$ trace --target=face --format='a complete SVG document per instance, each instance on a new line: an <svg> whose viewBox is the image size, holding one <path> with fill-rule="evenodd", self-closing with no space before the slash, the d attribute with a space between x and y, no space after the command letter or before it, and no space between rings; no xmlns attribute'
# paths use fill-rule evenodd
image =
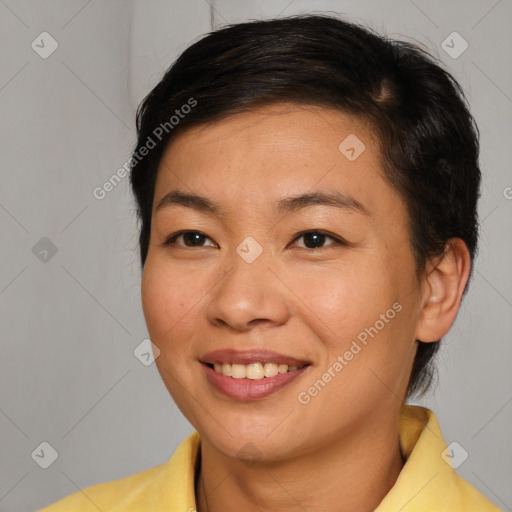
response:
<svg viewBox="0 0 512 512"><path fill-rule="evenodd" d="M149 249L142 280L142 303L150 338L161 351L156 363L163 381L182 412L207 442L227 457L241 457L249 445L262 458L276 461L312 452L363 431L369 420L397 414L406 391L415 351L415 335L421 308L421 286L417 281L405 206L398 193L385 181L376 137L358 118L331 109L280 104L261 108L209 125L188 129L172 141L161 159L156 182Z"/></svg>

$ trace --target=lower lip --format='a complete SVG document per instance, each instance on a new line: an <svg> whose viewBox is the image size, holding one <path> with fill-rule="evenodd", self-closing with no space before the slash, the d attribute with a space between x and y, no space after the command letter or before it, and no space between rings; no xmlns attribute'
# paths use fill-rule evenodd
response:
<svg viewBox="0 0 512 512"><path fill-rule="evenodd" d="M217 372L205 364L202 364L209 382L219 391L231 398L247 401L257 400L268 396L276 392L289 384L301 375L306 370L307 366L297 370L277 375L273 377L266 377L254 380L245 378L241 379L237 379L225 376Z"/></svg>

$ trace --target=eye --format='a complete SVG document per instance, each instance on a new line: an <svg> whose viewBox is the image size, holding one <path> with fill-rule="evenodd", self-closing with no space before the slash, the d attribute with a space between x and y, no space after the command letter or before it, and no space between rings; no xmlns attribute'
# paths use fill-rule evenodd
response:
<svg viewBox="0 0 512 512"><path fill-rule="evenodd" d="M205 240L210 240L206 235L198 231L189 230L191 231L182 231L175 233L171 235L165 240L163 244L164 246L173 245L179 245L187 247L206 247L203 244ZM182 241L182 243L177 243L178 239ZM215 244L210 245L215 247Z"/></svg>
<svg viewBox="0 0 512 512"><path fill-rule="evenodd" d="M334 241L334 244L327 244L330 245L348 245L344 241L339 238L320 230L309 230L301 233L294 239L292 243L302 238L304 239L304 245L300 248L313 249L320 249L324 248L324 244L326 239L330 239Z"/></svg>
<svg viewBox="0 0 512 512"><path fill-rule="evenodd" d="M201 232L192 230L180 231L169 236L163 243L164 246L175 245L187 247L191 248L211 246L216 247L214 243L205 245L204 242L211 239ZM326 247L325 243L328 238L334 242L326 245L347 245L346 242L339 238L329 234L321 230L310 230L298 234L292 242L292 244L298 240L304 239L304 244L298 248L315 249L321 249Z"/></svg>

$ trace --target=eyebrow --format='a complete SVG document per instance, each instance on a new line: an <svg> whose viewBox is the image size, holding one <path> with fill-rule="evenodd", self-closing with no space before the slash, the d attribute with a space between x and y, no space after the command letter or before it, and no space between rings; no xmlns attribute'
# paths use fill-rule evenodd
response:
<svg viewBox="0 0 512 512"><path fill-rule="evenodd" d="M366 208L358 201L354 198L341 193L337 191L317 191L308 193L282 198L277 201L277 212L282 215L290 212L295 211L314 205L319 205L335 207L345 210L349 210L369 216L370 215ZM184 192L177 190L173 190L168 193L158 202L155 211L174 206L179 205L212 214L218 217L225 217L227 213L222 206L206 197L197 194Z"/></svg>

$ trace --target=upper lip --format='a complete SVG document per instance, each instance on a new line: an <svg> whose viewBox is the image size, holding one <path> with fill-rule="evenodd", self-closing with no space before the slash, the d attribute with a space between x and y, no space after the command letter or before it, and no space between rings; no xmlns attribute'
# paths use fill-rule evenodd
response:
<svg viewBox="0 0 512 512"><path fill-rule="evenodd" d="M266 363L285 364L289 366L302 366L310 362L302 360L272 351L257 349L247 349L242 351L233 349L224 349L210 352L206 354L200 359L202 363L211 364L221 364L230 363L247 365L255 362Z"/></svg>

